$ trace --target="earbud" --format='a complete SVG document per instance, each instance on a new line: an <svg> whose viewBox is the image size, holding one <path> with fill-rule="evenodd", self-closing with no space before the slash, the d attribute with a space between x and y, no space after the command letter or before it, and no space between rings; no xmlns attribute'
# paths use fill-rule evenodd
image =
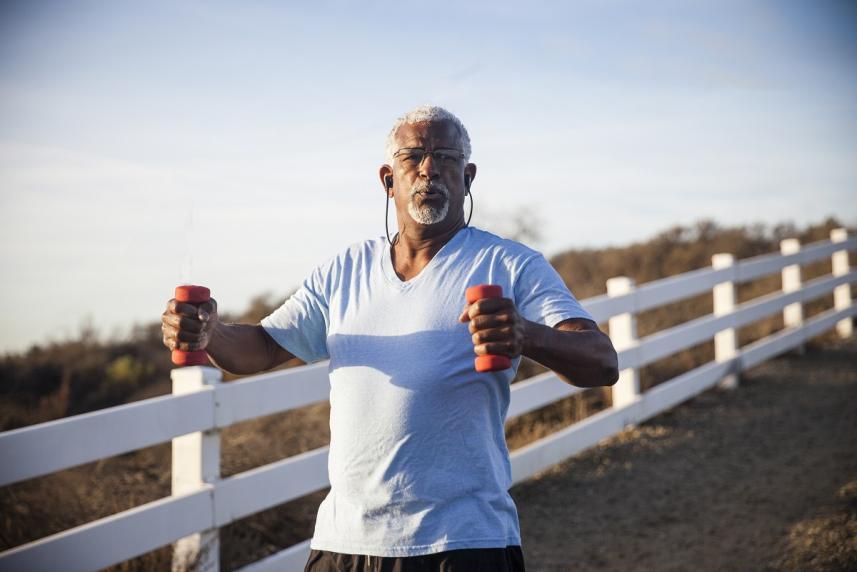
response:
<svg viewBox="0 0 857 572"><path fill-rule="evenodd" d="M465 194L469 194L470 190L471 179L469 175L465 175L464 180L464 182L466 190Z"/></svg>
<svg viewBox="0 0 857 572"><path fill-rule="evenodd" d="M393 187L393 180L392 176L386 176L385 179L385 184L387 189L392 189Z"/></svg>

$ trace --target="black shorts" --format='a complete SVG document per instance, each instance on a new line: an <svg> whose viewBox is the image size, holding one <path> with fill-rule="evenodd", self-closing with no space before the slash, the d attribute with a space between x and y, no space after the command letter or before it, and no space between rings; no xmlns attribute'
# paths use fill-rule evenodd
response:
<svg viewBox="0 0 857 572"><path fill-rule="evenodd" d="M385 557L345 554L326 551L311 550L304 572L479 572L525 572L524 559L521 546L508 546L504 548L457 549L428 555L405 557Z"/></svg>

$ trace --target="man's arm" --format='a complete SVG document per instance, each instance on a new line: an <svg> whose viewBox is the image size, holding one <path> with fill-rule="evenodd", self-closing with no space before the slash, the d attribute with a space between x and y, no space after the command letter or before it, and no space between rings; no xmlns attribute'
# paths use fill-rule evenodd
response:
<svg viewBox="0 0 857 572"><path fill-rule="evenodd" d="M553 328L523 319L524 325L523 355L553 370L562 379L568 383L582 387L610 386L618 380L618 368L617 355L608 336L602 332L593 321L581 317L562 321Z"/></svg>
<svg viewBox="0 0 857 572"><path fill-rule="evenodd" d="M210 359L216 366L233 374L248 375L272 369L296 357L271 338L261 325L241 324L230 324L218 323L211 336L211 340L205 349Z"/></svg>
<svg viewBox="0 0 857 572"><path fill-rule="evenodd" d="M162 315L163 342L170 350L179 349L185 351L205 350L213 363L218 367L233 374L246 375L268 370L278 366L295 357L272 339L261 325L241 324L225 324L219 321L217 311L217 304L215 300L196 306L174 300L168 302L166 311Z"/></svg>
<svg viewBox="0 0 857 572"><path fill-rule="evenodd" d="M466 306L459 320L469 323L475 354L480 355L489 354L506 355L512 358L523 355L553 370L566 382L582 387L610 386L618 380L618 364L617 355L608 336L599 330L596 324L590 320L578 318L565 320L552 328L524 319L518 312L512 300L507 298L481 299Z"/></svg>

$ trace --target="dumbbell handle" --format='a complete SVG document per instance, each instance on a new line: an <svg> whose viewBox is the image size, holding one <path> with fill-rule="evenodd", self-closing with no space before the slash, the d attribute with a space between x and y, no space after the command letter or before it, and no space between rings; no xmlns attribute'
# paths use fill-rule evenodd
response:
<svg viewBox="0 0 857 572"><path fill-rule="evenodd" d="M485 355L477 356L475 360L475 368L477 372L482 372L501 371L511 367L511 361L508 356L487 354ZM490 298L502 298L502 287L498 285L483 285L485 284L470 287L466 289L466 299L468 304L472 304L481 299Z"/></svg>
<svg viewBox="0 0 857 572"><path fill-rule="evenodd" d="M176 301L196 305L210 301L210 291L208 287L193 285L182 285L175 288L175 297ZM179 366L209 365L209 360L207 354L204 350L190 351L185 351L174 349L171 354L172 363Z"/></svg>

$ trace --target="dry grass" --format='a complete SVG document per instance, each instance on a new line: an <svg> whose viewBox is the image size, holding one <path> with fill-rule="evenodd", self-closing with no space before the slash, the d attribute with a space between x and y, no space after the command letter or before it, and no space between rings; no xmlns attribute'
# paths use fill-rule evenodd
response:
<svg viewBox="0 0 857 572"><path fill-rule="evenodd" d="M850 571L857 570L857 479L841 487L837 492L836 504L820 508L818 515L798 522L790 527L785 546L780 557L775 560L774 567L784 572L802 572L807 570L824 571Z"/></svg>

